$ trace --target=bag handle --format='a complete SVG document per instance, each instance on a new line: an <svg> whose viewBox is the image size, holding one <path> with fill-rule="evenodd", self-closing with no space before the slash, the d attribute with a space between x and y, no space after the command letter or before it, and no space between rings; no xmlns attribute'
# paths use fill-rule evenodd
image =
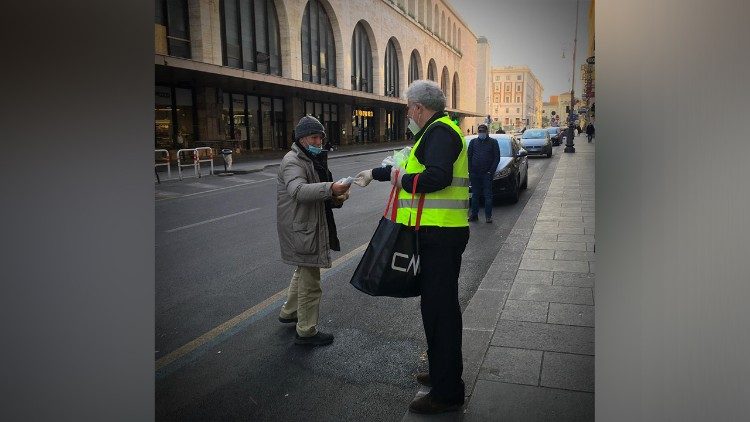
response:
<svg viewBox="0 0 750 422"><path fill-rule="evenodd" d="M396 213L397 201L396 203L397 195L394 199L394 197L396 190L396 185L394 184L391 190L387 204L383 214L384 218L388 218L388 213L389 207L392 211L391 221L396 221ZM397 170L395 176L398 177L399 171Z"/></svg>

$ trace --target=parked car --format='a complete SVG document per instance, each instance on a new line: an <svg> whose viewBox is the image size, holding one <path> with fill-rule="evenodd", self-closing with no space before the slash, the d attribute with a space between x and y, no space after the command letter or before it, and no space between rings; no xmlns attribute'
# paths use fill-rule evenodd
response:
<svg viewBox="0 0 750 422"><path fill-rule="evenodd" d="M527 129L521 137L521 142L522 146L528 153L528 155L546 155L548 158L552 156L552 144L547 129L541 128L530 128L532 129Z"/></svg>
<svg viewBox="0 0 750 422"><path fill-rule="evenodd" d="M518 201L520 196L520 191L527 188L528 184L528 170L527 151L523 149L519 141L509 134L493 134L489 136L496 140L500 149L501 158L493 176L493 199L508 198L514 203ZM465 137L468 146L478 135L469 135Z"/></svg>
<svg viewBox="0 0 750 422"><path fill-rule="evenodd" d="M553 146L559 146L561 143L561 128L559 127L548 127L547 130L550 136L550 140L551 140Z"/></svg>

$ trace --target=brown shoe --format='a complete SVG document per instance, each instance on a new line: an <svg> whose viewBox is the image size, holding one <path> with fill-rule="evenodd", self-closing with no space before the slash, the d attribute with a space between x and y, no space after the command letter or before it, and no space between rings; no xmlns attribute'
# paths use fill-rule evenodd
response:
<svg viewBox="0 0 750 422"><path fill-rule="evenodd" d="M463 405L463 402L459 403L450 403L439 401L437 400L428 393L428 394L412 401L409 406L409 411L420 414L435 414L447 412L459 411Z"/></svg>
<svg viewBox="0 0 750 422"><path fill-rule="evenodd" d="M419 384L430 387L432 386L430 377L429 373L420 373L416 375L416 379Z"/></svg>

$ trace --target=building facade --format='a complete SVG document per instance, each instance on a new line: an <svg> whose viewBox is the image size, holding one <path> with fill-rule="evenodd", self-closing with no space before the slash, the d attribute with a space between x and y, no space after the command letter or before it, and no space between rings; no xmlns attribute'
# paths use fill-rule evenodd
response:
<svg viewBox="0 0 750 422"><path fill-rule="evenodd" d="M493 67L491 71L492 89L490 110L494 120L500 124L507 131L519 130L523 127L537 127L542 125L542 97L543 87L528 66L506 66L504 67Z"/></svg>
<svg viewBox="0 0 750 422"><path fill-rule="evenodd" d="M397 141L405 138L406 125L404 91L414 79L432 79L442 86L447 98L447 110L458 119L462 128L471 126L477 113L477 38L447 2L439 0L392 1L388 0L156 0L155 29L155 146L170 150L200 146L231 148L240 154L289 149L294 125L305 114L315 115L326 127L329 141L335 145Z"/></svg>

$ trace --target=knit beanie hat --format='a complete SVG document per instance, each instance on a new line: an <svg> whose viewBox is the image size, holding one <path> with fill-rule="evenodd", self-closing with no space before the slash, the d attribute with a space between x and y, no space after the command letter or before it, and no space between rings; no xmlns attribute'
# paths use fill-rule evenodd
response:
<svg viewBox="0 0 750 422"><path fill-rule="evenodd" d="M296 141L307 136L315 134L322 134L325 138L325 129L323 125L313 116L308 115L301 118L295 128L294 135L294 140Z"/></svg>

